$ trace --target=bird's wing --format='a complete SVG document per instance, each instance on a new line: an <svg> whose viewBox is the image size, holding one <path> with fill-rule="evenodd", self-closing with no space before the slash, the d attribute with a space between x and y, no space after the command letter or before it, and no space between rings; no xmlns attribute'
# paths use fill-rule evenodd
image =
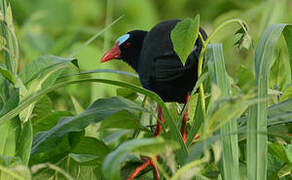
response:
<svg viewBox="0 0 292 180"><path fill-rule="evenodd" d="M178 57L175 53L169 53L171 54L167 54L159 56L154 59L154 63L155 79L161 81L169 81L173 79L176 79L184 75L184 72L186 69L182 64Z"/></svg>

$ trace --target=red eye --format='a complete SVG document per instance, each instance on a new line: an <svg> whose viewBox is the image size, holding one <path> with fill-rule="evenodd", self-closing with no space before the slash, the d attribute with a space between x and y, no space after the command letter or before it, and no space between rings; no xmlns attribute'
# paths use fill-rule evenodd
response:
<svg viewBox="0 0 292 180"><path fill-rule="evenodd" d="M131 43L130 42L126 42L124 45L125 48L127 48L131 46Z"/></svg>

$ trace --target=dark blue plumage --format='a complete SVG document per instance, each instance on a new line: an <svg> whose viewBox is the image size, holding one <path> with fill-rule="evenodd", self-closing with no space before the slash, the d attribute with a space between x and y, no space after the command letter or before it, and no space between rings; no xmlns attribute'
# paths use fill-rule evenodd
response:
<svg viewBox="0 0 292 180"><path fill-rule="evenodd" d="M119 54L120 57L114 57L117 59L121 59L129 64L139 75L140 80L143 87L156 93L166 102L184 102L189 92L191 92L197 80L197 69L200 52L202 48L202 44L199 38L197 39L193 50L188 57L188 58L184 67L176 53L174 52L172 43L170 38L170 34L174 27L181 20L168 20L160 23L151 29L149 32L137 30L128 32L129 38L119 45L118 41L115 46L119 46L120 51ZM111 51L103 57L102 62L110 60L111 56L109 56ZM207 36L204 30L200 27L200 32L205 40Z"/></svg>

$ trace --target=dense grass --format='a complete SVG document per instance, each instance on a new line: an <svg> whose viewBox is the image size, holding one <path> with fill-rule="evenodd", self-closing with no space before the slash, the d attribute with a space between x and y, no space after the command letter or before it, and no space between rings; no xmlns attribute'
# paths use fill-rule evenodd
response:
<svg viewBox="0 0 292 180"><path fill-rule="evenodd" d="M40 11L30 16L26 10L33 1L11 1L12 9L7 0L1 0L1 29L0 44L1 48L0 71L0 179L124 179L141 163L140 156L154 157L158 155L159 159L155 161L163 179L258 179L290 179L292 163L291 129L292 107L291 79L292 75L292 26L288 24L279 24L283 20L287 22L292 20L279 18L289 16L289 1L271 1L247 4L246 10L231 11L220 15L214 21L217 25L208 30L209 38L204 42L198 69L199 78L191 96L188 126L188 138L185 144L179 131L185 110L181 105L174 103L164 103L158 95L141 87L137 75L129 72L113 70L118 68L127 69L121 64L116 65L110 64L93 71L92 64L96 64L96 54L101 54L102 44L104 49L108 49L115 35L116 27L124 30L120 23L128 20L130 10L123 16L113 19L116 12L114 1L107 1L103 8L107 9L105 22L106 27L98 29L81 27L82 41L75 27L66 23L66 1L54 2L39 1L38 7L49 7L59 4L62 9L57 12L65 15L58 19L52 14L54 23L47 18L48 12ZM197 28L218 14L208 16L203 12L204 18L188 18L185 22L189 28L195 28L194 32L188 30L188 34L192 34L193 39L185 37L187 29L176 29L173 42L180 57L186 57L196 38L200 36ZM160 137L154 139L151 126L157 122L156 104L162 107L166 122ZM77 13L75 17L81 24L98 15L89 5L94 6L94 1L85 1L79 5L88 8L88 19ZM145 9L151 11L151 15L144 17L146 22L158 22L153 3L141 1ZM187 11L172 10L178 14L188 15L188 1L176 4ZM153 179L153 172L147 168L137 179ZM160 12L173 8L171 0ZM91 44L99 37L104 37L97 46ZM68 30L62 32L57 26L62 24ZM128 8L139 6L133 1L124 1L133 5ZM258 29L253 25L257 20L261 22ZM55 34L54 38L46 36L45 32ZM232 2L230 6L239 7L238 3ZM193 140L198 131L200 138ZM185 43L181 43L179 37L184 38ZM235 42L236 47L229 45ZM242 18L241 13L248 17ZM255 16L261 14L261 19ZM265 8L271 10L266 13ZM47 26L56 23L53 27ZM202 8L206 6L201 2Z"/></svg>

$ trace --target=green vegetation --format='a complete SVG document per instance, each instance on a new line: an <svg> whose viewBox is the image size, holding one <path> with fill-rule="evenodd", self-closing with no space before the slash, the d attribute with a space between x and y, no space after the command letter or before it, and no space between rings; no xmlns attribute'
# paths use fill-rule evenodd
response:
<svg viewBox="0 0 292 180"><path fill-rule="evenodd" d="M292 2L288 0L249 1L223 0L219 1L163 0L159 1L141 0L100 1L92 0L75 1L65 0L0 0L0 24L1 28L0 45L1 54L0 59L0 180L53 179L125 179L142 162L140 156L152 157L159 170L162 179L224 179L228 180L241 179L259 180L264 179L292 179L292 165L291 125L292 113L292 24ZM188 136L185 144L179 131L186 108L176 103L164 103L158 95L141 87L138 77L126 64L119 61L100 64L99 60L105 50L108 50L118 36L132 29L144 29L148 30L160 21L174 18L186 19L176 27L171 36L176 51L183 63L192 48L196 38L201 36L198 30L200 25L205 28L209 36L203 43L203 48L199 61L198 74L199 78L189 101L190 109L187 127ZM161 137L153 138L152 126L157 122L156 104L161 105L165 119ZM153 169L149 168L138 175L137 179L154 179ZM196 133L200 133L200 138L194 140Z"/></svg>

